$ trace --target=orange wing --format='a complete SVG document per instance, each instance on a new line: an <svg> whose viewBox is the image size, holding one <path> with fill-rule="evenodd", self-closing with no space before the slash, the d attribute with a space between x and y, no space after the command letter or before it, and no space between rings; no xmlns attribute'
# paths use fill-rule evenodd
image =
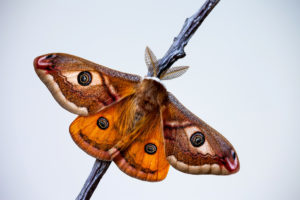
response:
<svg viewBox="0 0 300 200"><path fill-rule="evenodd" d="M34 64L36 72L42 81L43 81L59 104L66 109L73 113L83 116L91 115L119 100L134 93L136 85L140 82L141 78L139 76L120 72L91 62L75 56L59 53L54 53L41 56L35 59Z"/></svg>
<svg viewBox="0 0 300 200"><path fill-rule="evenodd" d="M122 137L125 137L126 132L122 131L127 129L127 125L132 118L131 114L130 109L124 109L127 108L132 107L132 96L129 96L114 104L110 106L105 108L98 113L90 116L80 116L76 118L70 126L70 132L73 139L77 145L90 155L97 158L101 160L112 160L112 155L108 151L116 145L118 141L120 141Z"/></svg>
<svg viewBox="0 0 300 200"><path fill-rule="evenodd" d="M153 181L158 181L163 180L166 176L169 168L169 164L167 161L165 156L164 141L162 133L162 125L160 112L154 112L143 116L139 116L134 99L134 95L132 95L102 110L97 114L89 116L80 116L70 125L70 132L73 139L77 145L90 155L101 160L114 160L114 161L122 171L131 176L142 180Z"/></svg>
<svg viewBox="0 0 300 200"><path fill-rule="evenodd" d="M169 168L169 164L165 156L164 141L162 133L162 126L161 117L159 112L153 113L145 119L144 124L139 131L139 135L129 147L125 150L118 153L114 160L117 165L122 171L131 176L142 180L151 181L159 181L163 180L166 176L168 172Z"/></svg>

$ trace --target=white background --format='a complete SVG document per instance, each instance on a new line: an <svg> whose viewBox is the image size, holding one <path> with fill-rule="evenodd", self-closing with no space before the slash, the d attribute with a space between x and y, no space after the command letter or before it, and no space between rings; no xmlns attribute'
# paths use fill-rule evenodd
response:
<svg viewBox="0 0 300 200"><path fill-rule="evenodd" d="M241 165L240 172L232 176L188 175L171 168L166 179L158 183L143 182L129 177L112 164L97 188L92 199L207 199L211 200L218 199L299 199L300 161L299 151L300 133L299 128L300 106L300 65L299 54L300 50L299 1L259 0L244 1L238 0L227 1L222 0L195 34L186 48L187 56L175 65L190 65L189 71L180 78L165 82L166 87L187 107L197 115L223 134L234 146L238 153ZM142 75L146 75L146 67L144 61L144 49L148 44L158 57L162 57L181 28L186 17L192 16L205 0L198 0L108 1L76 0L22 1L2 0L0 4L0 85L1 89L0 178L0 200L75 199L92 167L94 159L86 154L75 145L68 132L69 125L76 116L66 111L60 107L34 72L32 63L34 58L39 55L52 52L63 52L76 55L106 66L122 71Z"/></svg>

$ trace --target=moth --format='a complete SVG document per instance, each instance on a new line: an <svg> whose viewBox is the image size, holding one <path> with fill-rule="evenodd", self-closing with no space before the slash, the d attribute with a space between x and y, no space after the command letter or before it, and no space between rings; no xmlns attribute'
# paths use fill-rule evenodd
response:
<svg viewBox="0 0 300 200"><path fill-rule="evenodd" d="M37 57L34 61L35 72L48 88L58 103L67 110L79 116L72 122L69 129L71 136L76 144L88 154L98 159L114 161L117 166L125 173L137 179L148 181L160 181L165 178L171 165L178 170L191 174L206 174L227 175L239 171L239 159L232 145L219 133L184 107L171 93L167 91L161 80L166 80L178 77L187 71L188 67L173 67L157 76L158 62L152 51L147 47L145 53L145 60L148 67L148 75L142 78L140 76L121 72L99 65L75 56L61 53L48 54Z"/></svg>

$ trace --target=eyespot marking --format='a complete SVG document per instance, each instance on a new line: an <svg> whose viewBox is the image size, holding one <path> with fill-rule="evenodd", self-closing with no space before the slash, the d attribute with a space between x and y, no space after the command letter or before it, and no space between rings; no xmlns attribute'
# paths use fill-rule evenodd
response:
<svg viewBox="0 0 300 200"><path fill-rule="evenodd" d="M92 79L92 76L90 72L86 71L83 71L79 73L77 79L78 83L83 86L87 86L91 83Z"/></svg>
<svg viewBox="0 0 300 200"><path fill-rule="evenodd" d="M104 130L108 128L109 126L109 122L106 118L102 117L100 117L97 121L97 125L100 129Z"/></svg>
<svg viewBox="0 0 300 200"><path fill-rule="evenodd" d="M195 132L195 133L191 135L190 140L191 144L195 147L199 147L204 144L205 140L204 134L200 132Z"/></svg>
<svg viewBox="0 0 300 200"><path fill-rule="evenodd" d="M156 153L157 149L156 145L151 143L147 143L149 144L146 144L144 149L146 153L150 154L151 155Z"/></svg>

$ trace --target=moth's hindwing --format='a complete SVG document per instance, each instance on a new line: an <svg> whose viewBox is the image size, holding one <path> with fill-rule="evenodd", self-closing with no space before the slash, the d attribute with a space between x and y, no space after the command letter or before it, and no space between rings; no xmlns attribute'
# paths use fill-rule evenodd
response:
<svg viewBox="0 0 300 200"><path fill-rule="evenodd" d="M105 160L113 160L122 171L131 176L142 180L153 181L159 181L165 178L168 172L169 164L166 159L162 131L162 124L160 112L155 112L142 116L132 130L131 127L136 117L136 107L134 103L134 94L102 110L97 114L89 116L80 116L70 125L70 132L73 139L77 145L90 155L98 159Z"/></svg>
<svg viewBox="0 0 300 200"><path fill-rule="evenodd" d="M98 159L103 160L112 160L112 156L108 151L115 146L126 134L122 131L127 129L129 119L131 119L129 110L128 109L132 103L132 99L130 95L129 97L126 97L118 102L105 108L98 113L93 115L87 116L80 116L76 118L70 126L70 132L73 139L78 146L90 155Z"/></svg>
<svg viewBox="0 0 300 200"><path fill-rule="evenodd" d="M167 175L169 168L169 164L165 156L164 141L162 131L162 125L160 113L158 110L156 113L152 113L147 116L141 120L142 124L140 128L136 130L139 136L124 150L119 152L114 159L115 162L122 171L131 176L142 180L151 181L160 181L164 179Z"/></svg>

